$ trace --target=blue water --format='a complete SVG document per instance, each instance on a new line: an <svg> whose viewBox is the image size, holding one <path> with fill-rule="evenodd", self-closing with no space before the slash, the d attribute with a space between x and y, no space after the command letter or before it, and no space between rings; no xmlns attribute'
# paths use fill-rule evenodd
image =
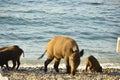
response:
<svg viewBox="0 0 120 80"><path fill-rule="evenodd" d="M120 0L69 0L0 0L0 47L11 45L18 45L23 49L25 53L25 57L21 57L23 61L28 60L35 60L44 52L47 42L53 37L57 35L60 35L72 37L74 39L75 39L79 46L80 50L85 48L85 53L82 59L84 60L87 56L92 55L93 55L97 58L103 62L118 63L120 63L120 54L116 53L116 49L117 37L120 37ZM42 59L45 61L46 57Z"/></svg>

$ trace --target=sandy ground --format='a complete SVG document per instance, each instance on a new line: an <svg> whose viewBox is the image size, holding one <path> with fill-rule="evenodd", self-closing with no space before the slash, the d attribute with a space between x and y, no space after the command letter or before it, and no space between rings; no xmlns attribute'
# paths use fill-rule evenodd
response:
<svg viewBox="0 0 120 80"><path fill-rule="evenodd" d="M36 68L32 67L20 67L20 69L18 70L11 70L13 71L4 70L2 74L3 76L7 76L9 80L120 80L120 69L113 68L109 68L103 69L103 73L94 73L86 72L82 69L78 69L78 70L75 75L76 76L70 76L69 74L65 74L65 70L66 70L65 68L61 69L63 68L58 69L61 71L58 73L57 74L53 68L48 68L48 72L46 73L44 73L43 68L44 67L34 67Z"/></svg>

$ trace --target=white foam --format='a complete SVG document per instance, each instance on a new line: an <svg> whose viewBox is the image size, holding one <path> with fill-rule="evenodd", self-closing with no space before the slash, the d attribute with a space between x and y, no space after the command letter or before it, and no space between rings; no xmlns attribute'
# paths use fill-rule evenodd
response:
<svg viewBox="0 0 120 80"><path fill-rule="evenodd" d="M118 63L101 63L103 64L99 64L104 68L115 68L120 69L120 64ZM34 67L32 68L39 67L43 67L45 65L41 64L37 64L35 65L29 64L24 64L20 66L23 67ZM85 64L80 64L78 68L79 69L85 69ZM66 68L65 64L63 63L59 65L59 68ZM53 68L54 64L49 64L48 66L49 68Z"/></svg>
<svg viewBox="0 0 120 80"><path fill-rule="evenodd" d="M118 63L104 63L100 65L104 68L115 68L120 69L120 64Z"/></svg>
<svg viewBox="0 0 120 80"><path fill-rule="evenodd" d="M116 52L120 52L120 37L118 37L117 42Z"/></svg>
<svg viewBox="0 0 120 80"><path fill-rule="evenodd" d="M31 67L35 68L36 67L40 67L44 65L35 64L37 65L29 64L24 64L19 67Z"/></svg>

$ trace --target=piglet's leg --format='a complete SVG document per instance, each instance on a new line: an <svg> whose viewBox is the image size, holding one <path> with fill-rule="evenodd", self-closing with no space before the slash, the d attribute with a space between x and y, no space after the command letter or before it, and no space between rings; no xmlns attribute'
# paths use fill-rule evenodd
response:
<svg viewBox="0 0 120 80"><path fill-rule="evenodd" d="M87 64L85 69L86 71L87 73L88 66Z"/></svg>

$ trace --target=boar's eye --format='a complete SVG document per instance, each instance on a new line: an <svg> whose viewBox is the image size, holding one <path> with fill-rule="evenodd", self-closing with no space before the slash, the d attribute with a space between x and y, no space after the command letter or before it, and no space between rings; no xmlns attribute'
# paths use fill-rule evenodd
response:
<svg viewBox="0 0 120 80"><path fill-rule="evenodd" d="M72 52L74 53L79 53L79 50L75 50L75 51Z"/></svg>

